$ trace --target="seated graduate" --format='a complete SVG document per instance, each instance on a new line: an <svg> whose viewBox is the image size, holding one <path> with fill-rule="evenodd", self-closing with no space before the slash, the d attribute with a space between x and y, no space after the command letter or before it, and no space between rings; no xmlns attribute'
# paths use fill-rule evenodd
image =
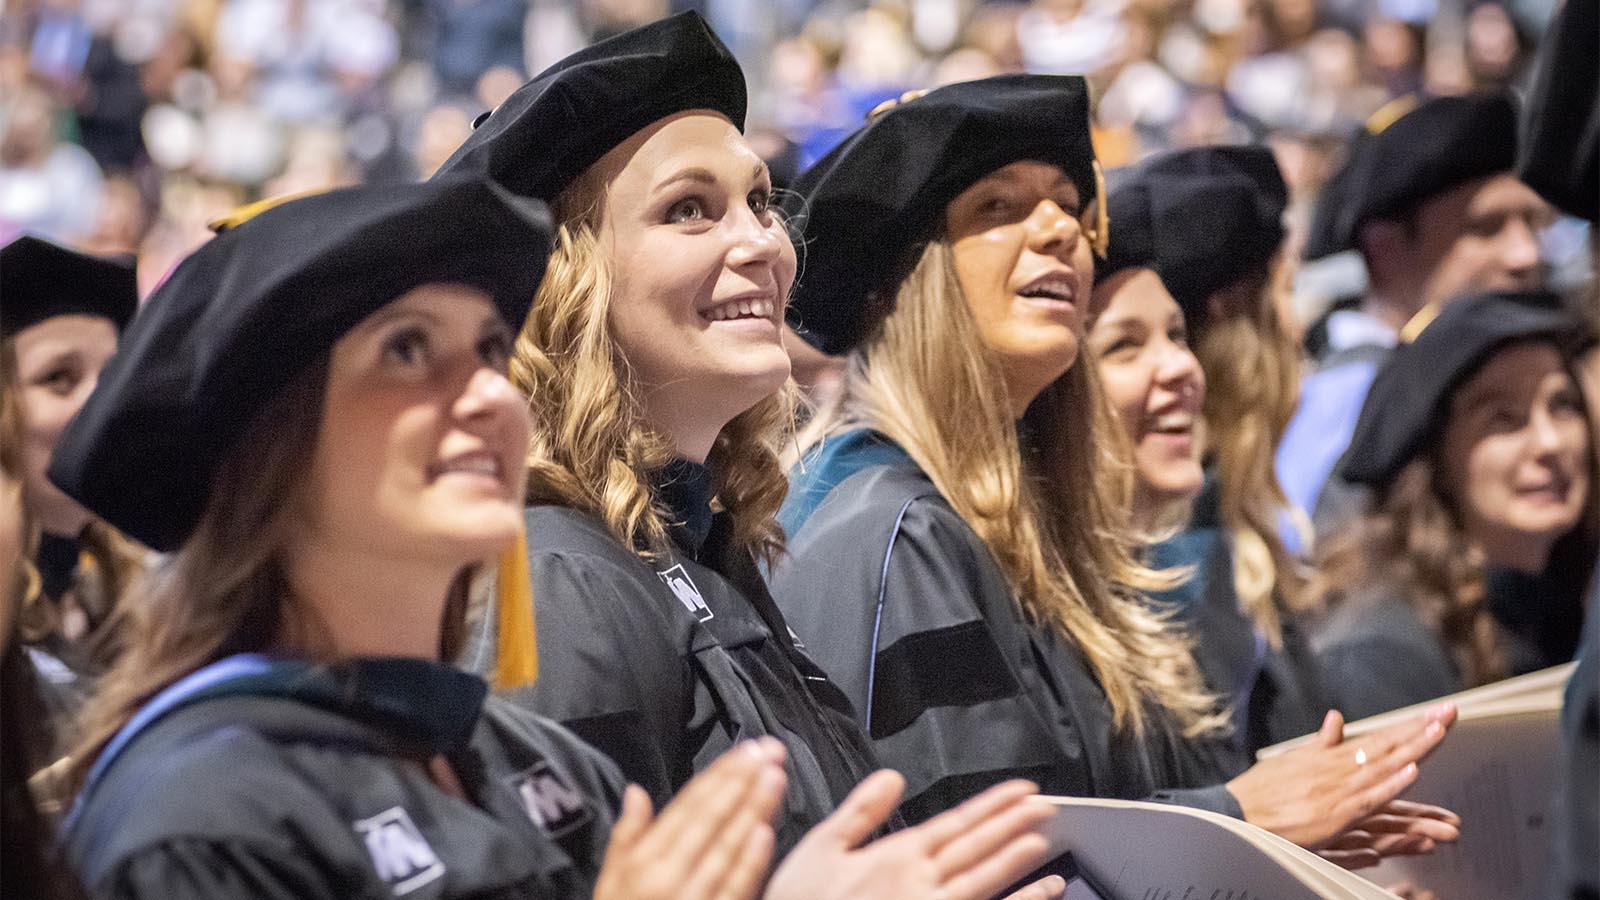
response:
<svg viewBox="0 0 1600 900"><path fill-rule="evenodd" d="M843 695L795 643L756 566L782 549L775 514L787 484L776 452L795 401L779 328L797 257L775 208L767 169L741 135L746 100L743 75L733 57L697 15L683 14L589 47L533 79L486 119L442 171L481 170L515 192L551 201L559 223L550 269L516 345L511 378L529 396L535 434L529 456L528 561L534 587L543 678L512 699L564 723L615 760L626 775L663 802L734 741L759 735L776 736L788 750L789 784L778 826L778 851L790 856L785 872L814 879L806 895L860 894L841 873L846 866L880 879L885 894L915 898L923 874L894 848L944 831L952 821L884 839L845 859L828 837L877 796L859 841L891 815L899 779L887 773L850 792L878 767ZM1022 800L1034 788L1013 782L956 816L989 822L956 839L971 855L946 877L943 896L988 896L1036 866L1044 841L1026 832L1049 810ZM468 651L469 668L493 668L492 655ZM584 127L598 109L605 127Z"/></svg>
<svg viewBox="0 0 1600 900"><path fill-rule="evenodd" d="M1351 529L1326 540L1320 569L1329 608L1314 640L1340 708L1348 716L1363 717L1571 660L1581 634L1582 599L1597 553L1593 443L1583 396L1573 370L1574 353L1593 336L1552 294L1488 293L1452 301L1411 343L1400 346L1375 380L1340 472L1345 480L1373 490L1372 505Z"/></svg>
<svg viewBox="0 0 1600 900"><path fill-rule="evenodd" d="M1135 451L1136 498L1161 495L1160 484L1147 484L1169 458L1189 464L1203 458L1206 476L1181 531L1152 547L1148 561L1157 568L1192 567L1186 583L1155 598L1175 604L1195 641L1195 657L1210 687L1234 710L1231 773L1245 770L1260 748L1315 731L1330 706L1299 619L1309 595L1300 563L1286 548L1278 530L1288 504L1274 472L1275 449L1294 411L1298 389L1298 351L1284 317L1290 262L1282 253L1287 188L1269 148L1221 145L1160 154L1111 175L1108 205L1113 228L1106 263L1097 267L1088 346ZM1176 366L1190 345L1203 369L1203 427L1178 394L1152 395L1154 363ZM1147 533L1158 526L1146 501L1134 503Z"/></svg>
<svg viewBox="0 0 1600 900"><path fill-rule="evenodd" d="M551 237L544 207L477 180L459 179L420 185L355 188L287 202L222 233L185 260L151 298L58 449L49 476L74 499L153 548L175 554L135 611L126 651L91 704L77 773L83 785L65 835L70 864L93 896L133 898L564 897L753 897L772 852L771 816L782 793L781 747L765 741L726 755L652 822L650 801L602 756L556 725L489 696L485 681L448 664L462 640L469 582L519 535L528 427L521 397L504 376L514 334L538 285ZM500 676L529 679L532 666L518 665Z"/></svg>
<svg viewBox="0 0 1600 900"><path fill-rule="evenodd" d="M136 311L138 299L132 259L100 258L25 235L0 249L0 343L15 367L17 414L3 435L7 445L19 448L25 511L28 578L16 627L53 718L64 726L92 689L92 680L114 660L124 629L118 614L119 600L132 589L145 570L148 553L60 492L44 475L61 433L92 391L103 366L116 351L119 335Z"/></svg>
<svg viewBox="0 0 1600 900"><path fill-rule="evenodd" d="M1109 462L1115 425L1091 365L1076 365L1096 256L1107 228L1089 135L1087 86L1079 76L1007 76L939 88L884 110L798 180L793 209L807 261L791 307L791 324L824 352L850 354L842 400L819 414L783 514L792 552L774 569L773 591L795 628L854 701L884 761L907 774L910 817L930 816L976 789L1022 774L1054 793L1134 799L1153 796L1231 813L1352 865L1374 861L1381 849L1421 848L1456 834L1449 820L1385 819L1408 835L1340 835L1385 805L1415 777L1416 761L1441 739L1453 710L1347 744L1335 716L1313 746L1269 760L1224 785L1213 743L1228 721L1202 682L1182 632L1148 606L1134 588L1162 582L1137 563Z"/></svg>

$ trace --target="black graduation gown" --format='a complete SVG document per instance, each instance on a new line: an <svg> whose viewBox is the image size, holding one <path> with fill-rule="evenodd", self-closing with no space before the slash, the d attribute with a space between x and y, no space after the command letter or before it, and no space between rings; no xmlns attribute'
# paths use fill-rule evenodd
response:
<svg viewBox="0 0 1600 900"><path fill-rule="evenodd" d="M624 784L613 764L554 724L491 698L482 679L443 665L415 659L363 659L329 669L294 661L239 655L207 668L144 707L164 712L104 753L68 822L67 857L92 896L104 898L322 900L350 898L588 898L591 894ZM444 792L427 776L425 761L440 753L449 761L470 801Z"/></svg>
<svg viewBox="0 0 1600 900"><path fill-rule="evenodd" d="M536 609L540 676L534 687L510 695L515 701L563 723L616 761L628 779L646 788L659 806L737 741L771 734L787 746L788 787L777 829L778 853L786 852L877 765L844 696L794 642L752 558L731 544L731 519L711 510L711 474L705 467L678 460L658 477L657 494L672 523L673 551L650 562L621 543L592 515L557 505L534 506L526 512L529 558ZM482 645L467 657L472 668L491 669L492 636L482 635Z"/></svg>
<svg viewBox="0 0 1600 900"><path fill-rule="evenodd" d="M1567 686L1561 716L1564 752L1563 785L1559 791L1555 833L1558 888L1554 895L1572 900L1600 900L1600 604L1600 578L1590 588L1587 620L1575 670Z"/></svg>
<svg viewBox="0 0 1600 900"><path fill-rule="evenodd" d="M1383 581L1351 593L1324 613L1313 629L1313 644L1337 707L1348 719L1355 720L1456 693L1469 687L1440 636L1418 616L1400 585ZM1520 675L1571 661L1582 632L1582 600L1574 596L1571 573L1553 572L1538 576L1493 569L1487 575L1488 607L1500 630L1511 675Z"/></svg>
<svg viewBox="0 0 1600 900"><path fill-rule="evenodd" d="M871 431L858 430L830 438L797 475L782 516L790 535L790 554L773 570L772 591L797 631L855 704L882 760L908 777L906 819L917 822L949 808L981 789L1010 777L1030 777L1048 794L1165 800L1241 816L1237 802L1220 782L1221 760L1211 743L1183 741L1156 728L1141 741L1113 730L1109 703L1077 647L1023 619L1000 570L983 543L903 450Z"/></svg>
<svg viewBox="0 0 1600 900"><path fill-rule="evenodd" d="M1318 730L1323 714L1334 705L1324 690L1319 663L1296 616L1285 616L1280 646L1275 648L1239 603L1235 588L1231 547L1219 517L1216 473L1208 473L1204 488L1195 501L1190 522L1182 532L1150 548L1150 563L1159 568L1193 566L1191 578L1172 590L1154 594L1153 601L1173 606L1195 642L1195 658L1210 688L1224 698L1234 712L1234 734L1226 743L1230 778L1250 767L1259 749Z"/></svg>

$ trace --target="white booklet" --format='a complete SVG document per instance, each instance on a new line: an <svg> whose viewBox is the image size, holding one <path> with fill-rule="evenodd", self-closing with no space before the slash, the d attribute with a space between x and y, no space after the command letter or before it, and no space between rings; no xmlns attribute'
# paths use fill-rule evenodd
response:
<svg viewBox="0 0 1600 900"><path fill-rule="evenodd" d="M1392 858L1360 874L1381 884L1411 883L1450 900L1495 900L1539 896L1548 875L1553 840L1548 819L1561 759L1559 716L1563 693L1574 666L1570 663L1445 697L1457 705L1460 717L1439 747L1422 763L1416 783L1402 797L1454 810L1463 819L1461 839L1426 856ZM1347 724L1346 737L1357 736L1414 716L1440 700ZM1263 749L1258 755L1263 759L1308 740L1310 736Z"/></svg>
<svg viewBox="0 0 1600 900"><path fill-rule="evenodd" d="M1376 900L1396 900L1393 894L1277 836L1242 821L1212 812L1165 804L1092 798L1046 797L1059 808L1043 829L1055 854L1070 853L1082 879L1074 879L1067 895L1070 900Z"/></svg>

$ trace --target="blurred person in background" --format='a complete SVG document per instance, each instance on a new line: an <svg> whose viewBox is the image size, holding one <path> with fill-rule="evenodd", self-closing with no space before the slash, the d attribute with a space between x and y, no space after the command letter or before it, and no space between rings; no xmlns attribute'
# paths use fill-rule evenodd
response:
<svg viewBox="0 0 1600 900"><path fill-rule="evenodd" d="M55 101L45 83L32 79L0 103L0 229L36 232L58 241L71 242L87 236L95 225L103 180L101 171L93 158L82 146L61 140L59 130L66 111Z"/></svg>
<svg viewBox="0 0 1600 900"><path fill-rule="evenodd" d="M1300 362L1283 299L1294 263L1284 252L1287 188L1270 149L1259 146L1216 146L1163 153L1111 175L1110 215L1115 225L1105 265L1096 267L1095 307L1110 304L1091 324L1088 346L1107 376L1155 337L1146 316L1118 326L1116 305L1126 287L1172 297L1145 299L1145 304L1179 311L1183 353L1168 354L1177 379L1189 345L1203 370L1202 389L1171 395L1174 408L1148 411L1141 402L1116 404L1137 449L1136 469L1143 474L1146 444L1193 450L1206 466L1178 533L1152 546L1148 559L1157 569L1192 568L1186 582L1153 598L1173 605L1195 639L1194 654L1210 688L1221 696L1234 715L1227 774L1243 772L1265 746L1313 732L1331 707L1303 628L1309 595L1302 567L1278 533L1288 505L1273 471L1273 454L1296 405ZM1154 274L1160 283L1134 282L1121 272ZM1200 419L1191 408L1196 392L1204 396ZM1157 531L1160 523L1146 511L1146 531Z"/></svg>
<svg viewBox="0 0 1600 900"><path fill-rule="evenodd" d="M1345 451L1372 378L1406 326L1419 313L1471 291L1533 289L1543 282L1538 234L1553 218L1548 205L1512 172L1516 157L1516 108L1510 94L1499 92L1415 102L1398 101L1379 111L1352 143L1346 163L1325 185L1317 203L1304 256L1310 261L1348 250L1360 251L1370 285L1364 297L1333 309L1318 326L1326 333L1325 351L1302 381L1300 404L1277 453L1278 477L1291 504L1311 515L1318 535L1328 535L1350 516L1360 494L1329 483L1336 462Z"/></svg>
<svg viewBox="0 0 1600 900"><path fill-rule="evenodd" d="M1350 717L1364 717L1569 661L1579 644L1584 601L1597 553L1595 456L1590 418L1575 367L1578 354L1595 340L1583 321L1546 293L1491 292L1458 299L1446 306L1414 339L1393 351L1372 385L1340 473L1345 480L1372 489L1371 505L1346 531L1329 540L1319 554L1319 588L1328 611L1314 639L1341 709Z"/></svg>

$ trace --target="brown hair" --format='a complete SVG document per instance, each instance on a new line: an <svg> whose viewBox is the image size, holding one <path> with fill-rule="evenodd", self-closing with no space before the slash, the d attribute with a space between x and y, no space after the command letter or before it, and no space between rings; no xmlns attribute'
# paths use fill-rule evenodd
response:
<svg viewBox="0 0 1600 900"><path fill-rule="evenodd" d="M603 186L591 175L576 181L554 204L560 222L553 252L530 313L518 337L510 370L511 380L530 399L533 439L529 454L529 503L549 502L588 512L601 520L617 540L648 557L668 548L667 520L652 491L650 476L673 458L668 441L644 427L632 375L610 332L607 315L613 285L598 235L603 216ZM735 541L760 559L771 561L783 548L783 534L775 518L788 486L778 451L792 427L796 393L793 383L728 422L716 439L706 461L716 477L715 494L719 507L733 517Z"/></svg>
<svg viewBox="0 0 1600 900"><path fill-rule="evenodd" d="M1280 516L1291 506L1276 476L1275 453L1295 411L1299 392L1299 351L1275 299L1276 281L1286 273L1278 255L1263 268L1212 295L1210 315L1196 332L1194 351L1205 373L1207 385L1204 407L1207 448L1218 471L1219 517L1231 541L1234 587L1240 603L1274 646L1280 646L1284 616L1308 607L1309 595L1301 564L1284 544L1279 532Z"/></svg>
<svg viewBox="0 0 1600 900"><path fill-rule="evenodd" d="M984 344L956 277L949 242L939 238L929 243L911 274L899 286L894 309L850 358L843 397L808 426L806 445L844 428L869 427L885 434L906 450L993 554L1024 616L1079 646L1108 697L1116 726L1142 735L1154 716L1190 737L1224 728L1215 697L1205 690L1186 638L1166 616L1156 613L1136 591L1169 587L1173 580L1143 567L1135 558L1136 542L1122 516L1128 481L1114 443L1115 420L1092 366L1081 360L1036 399L1026 415L1033 439L1025 447L1018 433L999 360Z"/></svg>
<svg viewBox="0 0 1600 900"><path fill-rule="evenodd" d="M285 572L284 557L294 520L292 513L317 443L327 374L326 354L261 410L212 478L209 499L194 530L131 609L131 627L125 652L103 680L103 689L85 708L69 781L73 791L79 789L96 756L142 705L183 676L231 654L260 651L284 642L286 627L315 654L315 628L294 621L310 611L296 600ZM464 642L468 583L473 570L467 569L453 582L441 632L440 659L454 659Z"/></svg>

